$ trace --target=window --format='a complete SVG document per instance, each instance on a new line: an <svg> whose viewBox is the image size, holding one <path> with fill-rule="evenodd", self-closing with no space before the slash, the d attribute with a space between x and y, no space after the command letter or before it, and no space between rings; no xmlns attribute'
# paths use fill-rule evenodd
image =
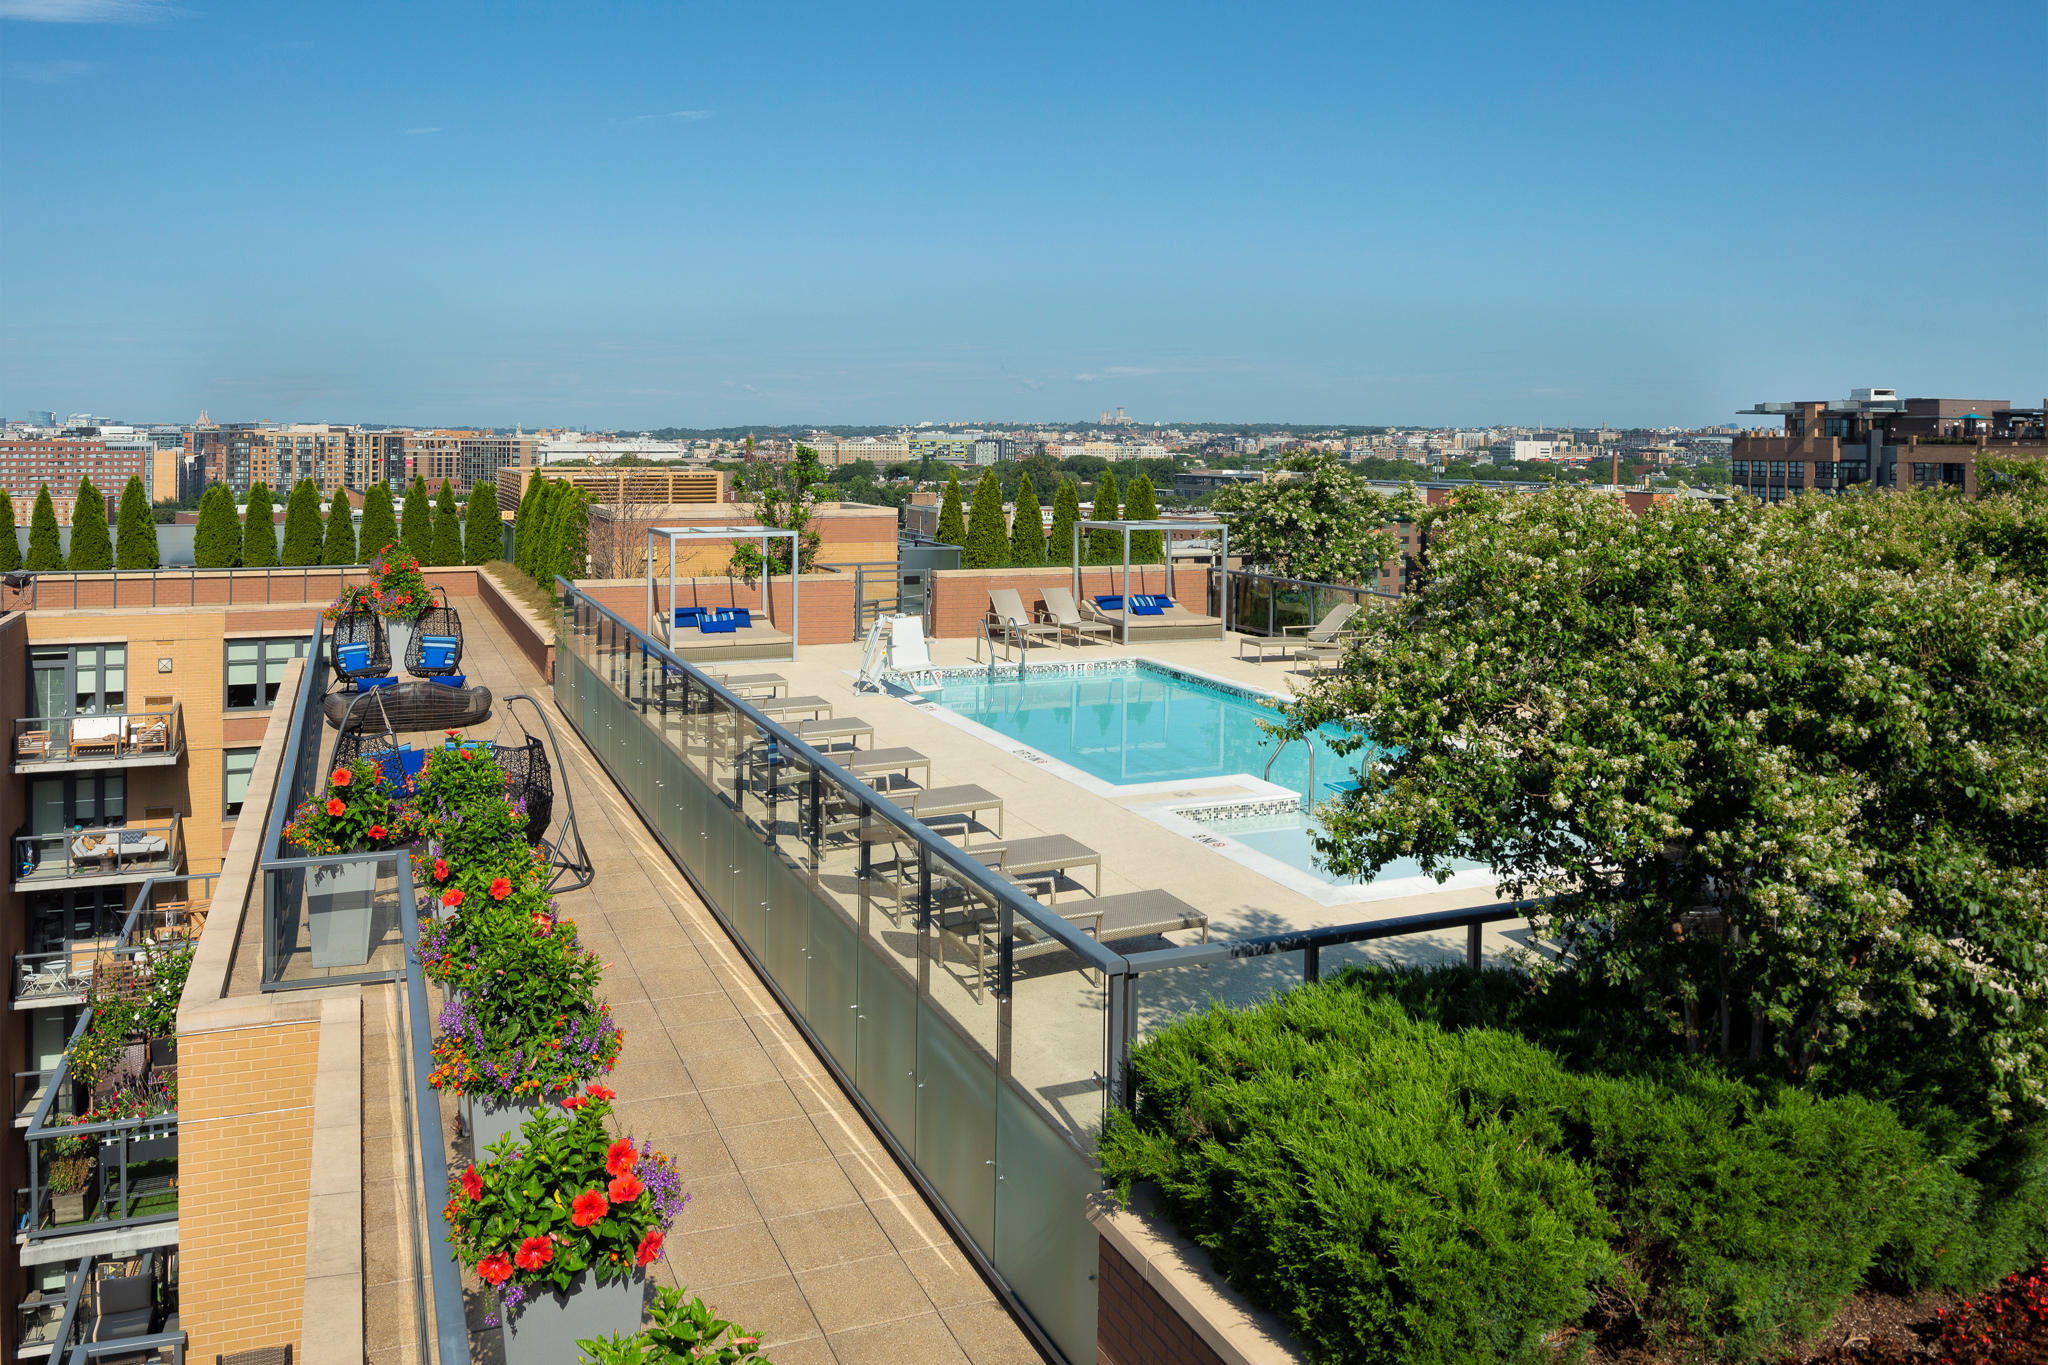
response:
<svg viewBox="0 0 2048 1365"><path fill-rule="evenodd" d="M1913 462L1911 466L1912 483L1917 487L1926 487L1934 484L1939 466L1933 463Z"/></svg>
<svg viewBox="0 0 2048 1365"><path fill-rule="evenodd" d="M234 818L239 814L246 799L251 776L259 751L257 747L228 749L223 751L223 772L224 818Z"/></svg>
<svg viewBox="0 0 2048 1365"><path fill-rule="evenodd" d="M125 774L118 772L33 778L29 784L29 834L49 834L76 827L119 826L125 824Z"/></svg>
<svg viewBox="0 0 2048 1365"><path fill-rule="evenodd" d="M1841 467L1838 463L1818 461L1814 463L1814 479L1817 484L1829 484L1835 480Z"/></svg>
<svg viewBox="0 0 2048 1365"><path fill-rule="evenodd" d="M1738 481L1746 480L1748 476L1748 461L1733 461L1731 468L1731 477Z"/></svg>
<svg viewBox="0 0 2048 1365"><path fill-rule="evenodd" d="M1787 475L1793 482L1804 482L1804 461L1792 461L1787 463Z"/></svg>
<svg viewBox="0 0 2048 1365"><path fill-rule="evenodd" d="M226 709L267 709L274 703L287 663L294 658L304 658L308 636L230 641L226 644Z"/></svg>
<svg viewBox="0 0 2048 1365"><path fill-rule="evenodd" d="M64 647L48 647L31 649L31 692L36 717L53 717L120 713L126 710L125 677L126 644L99 644Z"/></svg>
<svg viewBox="0 0 2048 1365"><path fill-rule="evenodd" d="M1965 484L1965 465L1961 463L1944 463L1942 467L1942 482L1946 485L1960 487Z"/></svg>
<svg viewBox="0 0 2048 1365"><path fill-rule="evenodd" d="M1823 420L1823 434L1828 437L1846 438L1852 435L1853 419L1829 417Z"/></svg>
<svg viewBox="0 0 2048 1365"><path fill-rule="evenodd" d="M1770 461L1769 466L1769 474L1772 479L1784 479L1786 472L1786 461Z"/></svg>

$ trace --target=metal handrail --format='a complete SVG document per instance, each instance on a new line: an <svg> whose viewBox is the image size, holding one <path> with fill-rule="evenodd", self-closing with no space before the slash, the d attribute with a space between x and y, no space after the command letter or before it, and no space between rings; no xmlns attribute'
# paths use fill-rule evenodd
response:
<svg viewBox="0 0 2048 1365"><path fill-rule="evenodd" d="M174 701L169 709L152 709L52 716L19 717L14 721L12 762L74 762L85 763L113 761L141 756L145 752L174 759L183 749L182 701ZM113 753L93 753L80 756L71 752L70 731L78 722L117 720L125 722L114 737L115 747ZM143 751L136 748L133 733L137 722L146 722L155 716L167 719L166 748ZM33 755L23 754L20 747L23 736L38 730L49 731L50 751ZM63 752L55 752L61 731Z"/></svg>
<svg viewBox="0 0 2048 1365"><path fill-rule="evenodd" d="M41 880L58 882L101 874L110 855L114 863L112 876L126 875L161 861L167 870L175 866L182 851L182 815L174 815L167 820L87 826L42 833L17 834L13 839L15 885ZM123 841L116 840L113 853L78 854L74 846L79 839L95 835L159 832L164 833L165 848L160 852L124 854L120 851ZM33 865L24 866L24 852L30 848L43 848L54 845L62 850L62 872L47 871L53 861L38 855Z"/></svg>
<svg viewBox="0 0 2048 1365"><path fill-rule="evenodd" d="M625 633L628 644L683 671L692 683L723 702L758 731L814 769L830 774L837 786L868 809L877 820L903 831L910 843L944 868L949 879L966 883L1000 909L1020 917L1079 956L1090 968L1114 974L1123 970L1124 957L1108 949L1064 919L999 878L993 869L949 842L786 727L762 714L748 703L577 588L571 581L557 576L556 590L572 610L582 603ZM1009 935L1003 934L1003 958L1007 963Z"/></svg>
<svg viewBox="0 0 2048 1365"><path fill-rule="evenodd" d="M272 583L296 578L300 586L300 601L308 600L311 585L316 577L323 582L331 575L336 577L338 589L346 587L349 574L367 568L365 562L345 566L315 565L221 568L178 567L149 570L118 570L84 571L58 570L36 571L28 582L28 608L39 610L41 585L50 579L54 588L68 580L71 589L69 607L53 602L49 610L78 610L80 581L114 581L118 594L121 582L150 581L150 607L159 606L159 583L183 580L187 585L186 602L163 605L190 605L196 597L196 581L201 577L224 577L229 584L226 605L255 604L253 596L237 603L234 584L239 581L260 579L265 587L261 601L267 605L274 600Z"/></svg>

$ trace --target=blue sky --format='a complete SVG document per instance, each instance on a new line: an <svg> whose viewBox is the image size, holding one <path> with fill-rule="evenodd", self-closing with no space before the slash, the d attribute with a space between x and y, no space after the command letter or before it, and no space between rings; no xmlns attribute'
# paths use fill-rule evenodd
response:
<svg viewBox="0 0 2048 1365"><path fill-rule="evenodd" d="M1079 419L1120 404L1139 419L1412 423L1724 421L1750 401L1832 396L1860 384L2039 403L2048 391L2048 116L2026 63L2048 46L2048 8L2037 2L1889 5L1167 5L235 4L220 0L0 0L0 415L47 407L155 420L318 420L595 426Z"/></svg>

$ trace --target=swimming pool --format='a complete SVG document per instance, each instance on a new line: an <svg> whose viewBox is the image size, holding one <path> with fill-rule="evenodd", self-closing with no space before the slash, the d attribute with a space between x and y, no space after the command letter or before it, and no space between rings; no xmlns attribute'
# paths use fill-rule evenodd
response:
<svg viewBox="0 0 2048 1365"><path fill-rule="evenodd" d="M930 701L1039 755L1107 785L1116 796L1246 774L1292 792L1295 801L1242 802L1236 807L1169 812L1216 843L1219 838L1240 861L1305 874L1324 887L1357 887L1365 883L1331 876L1319 866L1312 841L1316 823L1303 807L1328 801L1377 751L1367 748L1340 757L1329 744L1335 729L1281 747L1259 724L1279 718L1270 701L1257 692L1141 659L1077 669L1055 666L1029 670L1020 682L1016 674L952 673L923 693ZM1423 875L1412 859L1386 865L1372 881L1378 885Z"/></svg>

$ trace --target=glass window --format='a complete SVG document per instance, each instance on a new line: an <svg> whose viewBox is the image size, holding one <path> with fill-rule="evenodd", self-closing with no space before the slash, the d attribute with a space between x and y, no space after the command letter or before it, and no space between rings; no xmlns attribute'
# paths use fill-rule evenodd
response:
<svg viewBox="0 0 2048 1365"><path fill-rule="evenodd" d="M246 798L251 776L259 751L258 747L227 749L223 751L223 774L224 816L231 819L239 814Z"/></svg>
<svg viewBox="0 0 2048 1365"><path fill-rule="evenodd" d="M1915 486L1930 486L1935 482L1938 466L1932 463L1915 462L1911 464L1912 481Z"/></svg>
<svg viewBox="0 0 2048 1365"><path fill-rule="evenodd" d="M304 658L308 636L228 641L226 649L226 709L261 709L273 706L287 663L294 658Z"/></svg>
<svg viewBox="0 0 2048 1365"><path fill-rule="evenodd" d="M1804 475L1804 461L1790 461L1787 466L1787 473L1789 478L1795 481L1803 481Z"/></svg>
<svg viewBox="0 0 2048 1365"><path fill-rule="evenodd" d="M1748 461L1732 461L1731 478L1742 481L1748 477Z"/></svg>
<svg viewBox="0 0 2048 1365"><path fill-rule="evenodd" d="M125 712L125 644L107 644L35 649L31 653L31 689L38 716L90 715Z"/></svg>

